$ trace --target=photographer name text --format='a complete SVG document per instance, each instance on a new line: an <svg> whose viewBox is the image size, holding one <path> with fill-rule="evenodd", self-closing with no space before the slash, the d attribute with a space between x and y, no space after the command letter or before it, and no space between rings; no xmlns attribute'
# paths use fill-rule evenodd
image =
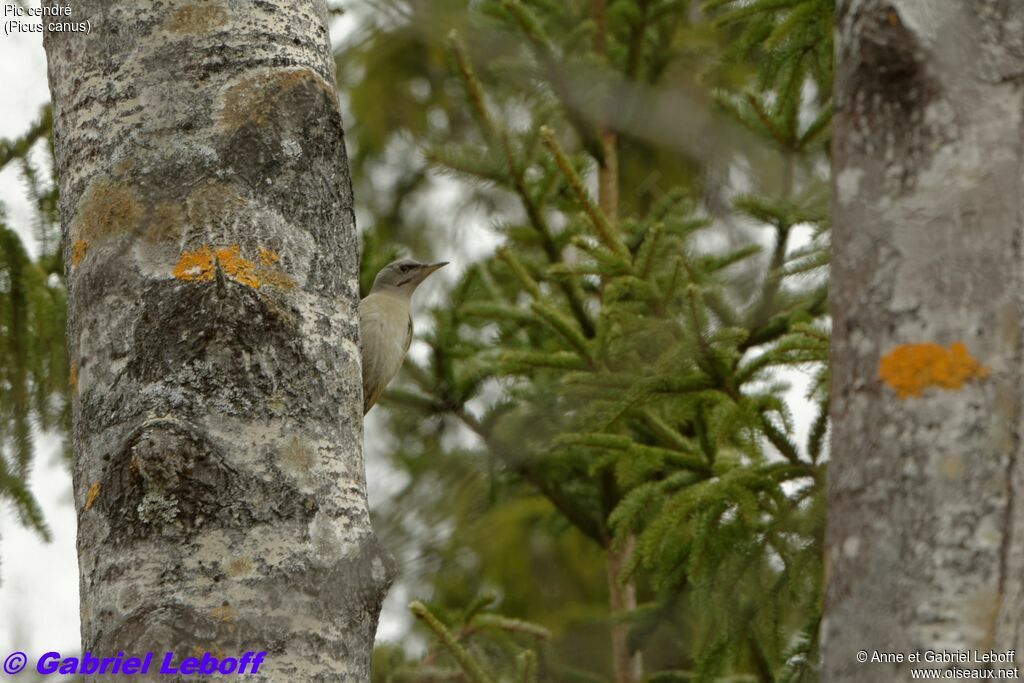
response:
<svg viewBox="0 0 1024 683"><path fill-rule="evenodd" d="M122 651L113 657L98 657L87 651L79 656L63 656L60 652L53 651L42 654L34 663L35 672L42 675L58 674L67 675L121 675L126 676L143 675L245 675L258 674L267 652L246 652L239 657L216 656L206 651L200 656L178 658L174 652L157 653L148 652L138 656L127 656ZM27 668L30 662L25 653L20 651L9 655L3 662L3 673L14 675Z"/></svg>
<svg viewBox="0 0 1024 683"><path fill-rule="evenodd" d="M862 650L857 653L857 660L862 663L962 663L975 664L1014 663L1015 651L1011 650L1001 652L980 650L956 651L934 650L903 652L876 650L870 651Z"/></svg>

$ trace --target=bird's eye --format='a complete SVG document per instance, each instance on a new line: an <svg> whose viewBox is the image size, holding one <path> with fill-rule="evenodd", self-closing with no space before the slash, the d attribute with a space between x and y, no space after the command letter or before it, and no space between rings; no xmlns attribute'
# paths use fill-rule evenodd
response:
<svg viewBox="0 0 1024 683"><path fill-rule="evenodd" d="M399 267L402 272L405 272L409 271L412 267L412 265L408 264L403 264L399 266Z"/></svg>

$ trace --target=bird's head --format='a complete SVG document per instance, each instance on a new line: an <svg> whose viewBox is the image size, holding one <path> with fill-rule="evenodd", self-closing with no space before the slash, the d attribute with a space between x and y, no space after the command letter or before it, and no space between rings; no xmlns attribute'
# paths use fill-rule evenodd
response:
<svg viewBox="0 0 1024 683"><path fill-rule="evenodd" d="M400 259L388 264L376 276L371 291L375 292L390 291L403 293L407 296L411 296L417 286L427 278L433 272L448 264L448 261L426 264L410 259Z"/></svg>

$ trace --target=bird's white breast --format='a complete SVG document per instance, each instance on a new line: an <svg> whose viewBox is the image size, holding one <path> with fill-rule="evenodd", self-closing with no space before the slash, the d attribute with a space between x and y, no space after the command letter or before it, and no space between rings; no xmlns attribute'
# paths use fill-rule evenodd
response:
<svg viewBox="0 0 1024 683"><path fill-rule="evenodd" d="M411 340L409 299L405 297L384 293L370 293L359 305L363 370L364 403L368 406L376 402L383 390L400 369Z"/></svg>

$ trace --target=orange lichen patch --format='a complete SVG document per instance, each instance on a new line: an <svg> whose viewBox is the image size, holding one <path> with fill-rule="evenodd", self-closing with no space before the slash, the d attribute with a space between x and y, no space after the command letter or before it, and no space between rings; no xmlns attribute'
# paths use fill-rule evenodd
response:
<svg viewBox="0 0 1024 683"><path fill-rule="evenodd" d="M85 257L89 248L89 243L84 240L77 240L72 244L71 253L71 263L73 268L78 266Z"/></svg>
<svg viewBox="0 0 1024 683"><path fill-rule="evenodd" d="M77 394L78 380L78 365L76 361L72 361L69 368L69 385L72 395Z"/></svg>
<svg viewBox="0 0 1024 683"><path fill-rule="evenodd" d="M290 289L294 288L296 284L294 280L282 272L277 265L280 261L281 257L276 251L260 246L259 249L259 260L262 267L258 268L258 276L263 284L281 289Z"/></svg>
<svg viewBox="0 0 1024 683"><path fill-rule="evenodd" d="M259 249L259 259L261 264L265 266L272 266L280 260L279 254L273 250L260 246Z"/></svg>
<svg viewBox="0 0 1024 683"><path fill-rule="evenodd" d="M226 603L221 606L211 609L210 616L221 623L232 623L237 617L237 612L228 604Z"/></svg>
<svg viewBox="0 0 1024 683"><path fill-rule="evenodd" d="M226 24L228 20L228 13L225 7L218 4L212 3L208 4L199 4L187 5L174 11L168 22L168 29L173 32L182 33L202 33Z"/></svg>
<svg viewBox="0 0 1024 683"><path fill-rule="evenodd" d="M241 284L254 288L266 286L288 289L295 287L295 282L273 265L259 265L241 255L240 246L236 244L228 247L220 247L213 249L205 245L199 249L182 253L172 271L172 276L177 279L194 282L206 282L215 278L215 265L220 267L225 276ZM260 261L266 264L268 260L272 263L280 258L275 253L260 247Z"/></svg>
<svg viewBox="0 0 1024 683"><path fill-rule="evenodd" d="M213 280L215 276L213 254L209 246L205 245L196 251L187 251L182 253L177 264L173 267L172 276L181 280L197 282L203 282Z"/></svg>
<svg viewBox="0 0 1024 683"><path fill-rule="evenodd" d="M986 378L989 374L989 370L977 362L968 352L964 343L957 342L950 345L948 349L934 343L907 344L898 346L881 359L879 365L879 378L896 391L899 398L918 397L925 388L936 387L953 390L960 389L968 380Z"/></svg>
<svg viewBox="0 0 1024 683"><path fill-rule="evenodd" d="M99 494L100 490L100 482L93 482L88 490L84 510L88 511L92 506Z"/></svg>
<svg viewBox="0 0 1024 683"><path fill-rule="evenodd" d="M140 198L133 188L125 184L112 182L102 178L93 181L83 195L78 204L76 217L71 228L71 234L76 239L87 239L91 241L101 238L131 233L135 231L143 214L143 207Z"/></svg>
<svg viewBox="0 0 1024 683"><path fill-rule="evenodd" d="M307 68L291 68L248 76L230 87L225 93L221 113L222 126L230 132L248 125L263 126L276 119L275 115L286 103L293 90L301 86L311 85L322 92L332 103L336 97L333 86L312 70Z"/></svg>
<svg viewBox="0 0 1024 683"><path fill-rule="evenodd" d="M216 253L218 262L227 276L244 285L254 288L260 287L260 281L256 275L256 265L251 261L241 257L239 245L234 245L224 248L217 248Z"/></svg>

